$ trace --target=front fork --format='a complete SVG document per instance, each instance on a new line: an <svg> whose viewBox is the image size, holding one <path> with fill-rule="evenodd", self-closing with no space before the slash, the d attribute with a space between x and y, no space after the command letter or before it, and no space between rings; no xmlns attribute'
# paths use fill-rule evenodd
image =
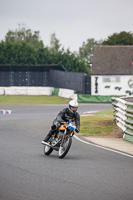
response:
<svg viewBox="0 0 133 200"><path fill-rule="evenodd" d="M63 147L64 141L66 137L67 133L67 130L65 129L62 140L60 146ZM70 136L72 137L74 133L75 132L69 132L71 133L67 135Z"/></svg>
<svg viewBox="0 0 133 200"><path fill-rule="evenodd" d="M67 132L66 129L65 129L62 140L60 145L62 148L64 143L65 137Z"/></svg>

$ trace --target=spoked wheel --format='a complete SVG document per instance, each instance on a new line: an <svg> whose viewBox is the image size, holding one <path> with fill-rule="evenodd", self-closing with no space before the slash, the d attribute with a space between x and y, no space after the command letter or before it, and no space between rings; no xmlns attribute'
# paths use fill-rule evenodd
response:
<svg viewBox="0 0 133 200"><path fill-rule="evenodd" d="M44 154L46 155L50 155L51 154L53 150L50 146L46 145L44 147Z"/></svg>
<svg viewBox="0 0 133 200"><path fill-rule="evenodd" d="M59 159L60 158L64 158L68 152L71 146L72 142L72 137L70 137L68 136L64 141L63 147L60 146L58 154Z"/></svg>

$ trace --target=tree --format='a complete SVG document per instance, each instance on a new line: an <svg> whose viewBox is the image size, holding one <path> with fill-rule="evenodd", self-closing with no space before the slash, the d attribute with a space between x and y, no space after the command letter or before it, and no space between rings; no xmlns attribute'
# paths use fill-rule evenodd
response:
<svg viewBox="0 0 133 200"><path fill-rule="evenodd" d="M23 65L37 65L52 64L56 64L63 65L68 71L75 72L81 72L89 74L89 67L87 63L84 59L79 56L72 53L71 53L68 48L65 52L64 48L60 49L61 45L59 41L56 37L55 33L51 34L51 38L50 47L44 47L42 40L40 40L39 31L34 31L33 33L30 29L26 29L25 27L18 26L20 27L14 31L9 30L5 37L5 40L0 42L0 64L4 64Z"/></svg>
<svg viewBox="0 0 133 200"><path fill-rule="evenodd" d="M32 32L31 29L25 29L27 28L23 25L21 25L19 24L17 29L15 31L11 30L8 31L5 37L5 42L15 43L16 42L20 42L24 41L31 44L34 48L43 47L43 42L44 41L40 40L40 35L39 37L40 32L38 31L36 31Z"/></svg>
<svg viewBox="0 0 133 200"><path fill-rule="evenodd" d="M105 45L133 45L133 33L129 32L121 31L123 32L117 33L112 34L114 35L109 36L107 40L104 40L102 44Z"/></svg>
<svg viewBox="0 0 133 200"><path fill-rule="evenodd" d="M14 64L18 65L31 64L37 64L38 60L38 54L39 50L43 48L43 43L41 39L40 41L39 31L34 31L33 33L30 29L26 29L24 25L19 25L17 29L15 31L11 30L8 31L5 37L5 41L2 41L0 44L1 53L0 58L0 63L3 64Z"/></svg>
<svg viewBox="0 0 133 200"><path fill-rule="evenodd" d="M73 72L81 72L85 73L90 74L89 66L88 66L87 62L83 59L81 59L77 54L76 56L73 52L72 54L68 48L67 51L62 52L60 62L60 64L64 65L68 71Z"/></svg>
<svg viewBox="0 0 133 200"><path fill-rule="evenodd" d="M60 41L56 38L56 34L54 33L52 33L50 37L50 46L51 50L55 52L59 51L59 50L61 46Z"/></svg>
<svg viewBox="0 0 133 200"><path fill-rule="evenodd" d="M87 42L83 42L81 47L79 48L79 52L78 53L80 57L80 58L85 59L85 60L87 63L91 63L91 57L93 56L92 53L94 46L95 45L99 44L101 42L96 41L94 38L90 38L86 40L88 41Z"/></svg>

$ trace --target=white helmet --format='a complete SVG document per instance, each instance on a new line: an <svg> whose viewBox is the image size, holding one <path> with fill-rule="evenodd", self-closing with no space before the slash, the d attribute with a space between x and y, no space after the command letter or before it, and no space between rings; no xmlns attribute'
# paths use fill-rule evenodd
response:
<svg viewBox="0 0 133 200"><path fill-rule="evenodd" d="M73 113L77 111L78 107L78 102L74 100L71 100L69 103L69 110Z"/></svg>

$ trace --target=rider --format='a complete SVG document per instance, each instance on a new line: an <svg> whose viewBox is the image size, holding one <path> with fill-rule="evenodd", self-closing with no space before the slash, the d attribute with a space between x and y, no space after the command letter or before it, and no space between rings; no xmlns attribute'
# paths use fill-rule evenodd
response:
<svg viewBox="0 0 133 200"><path fill-rule="evenodd" d="M70 120L74 121L76 126L76 130L74 130L78 133L80 130L80 116L78 112L77 113L78 106L78 102L74 100L72 100L69 102L69 106L66 108L65 108L61 111L59 113L56 118L53 122L53 126L52 124L51 129L48 134L41 143L44 144L47 142L48 142L48 141L53 134L57 131L60 126L61 122L69 122L69 120Z"/></svg>

